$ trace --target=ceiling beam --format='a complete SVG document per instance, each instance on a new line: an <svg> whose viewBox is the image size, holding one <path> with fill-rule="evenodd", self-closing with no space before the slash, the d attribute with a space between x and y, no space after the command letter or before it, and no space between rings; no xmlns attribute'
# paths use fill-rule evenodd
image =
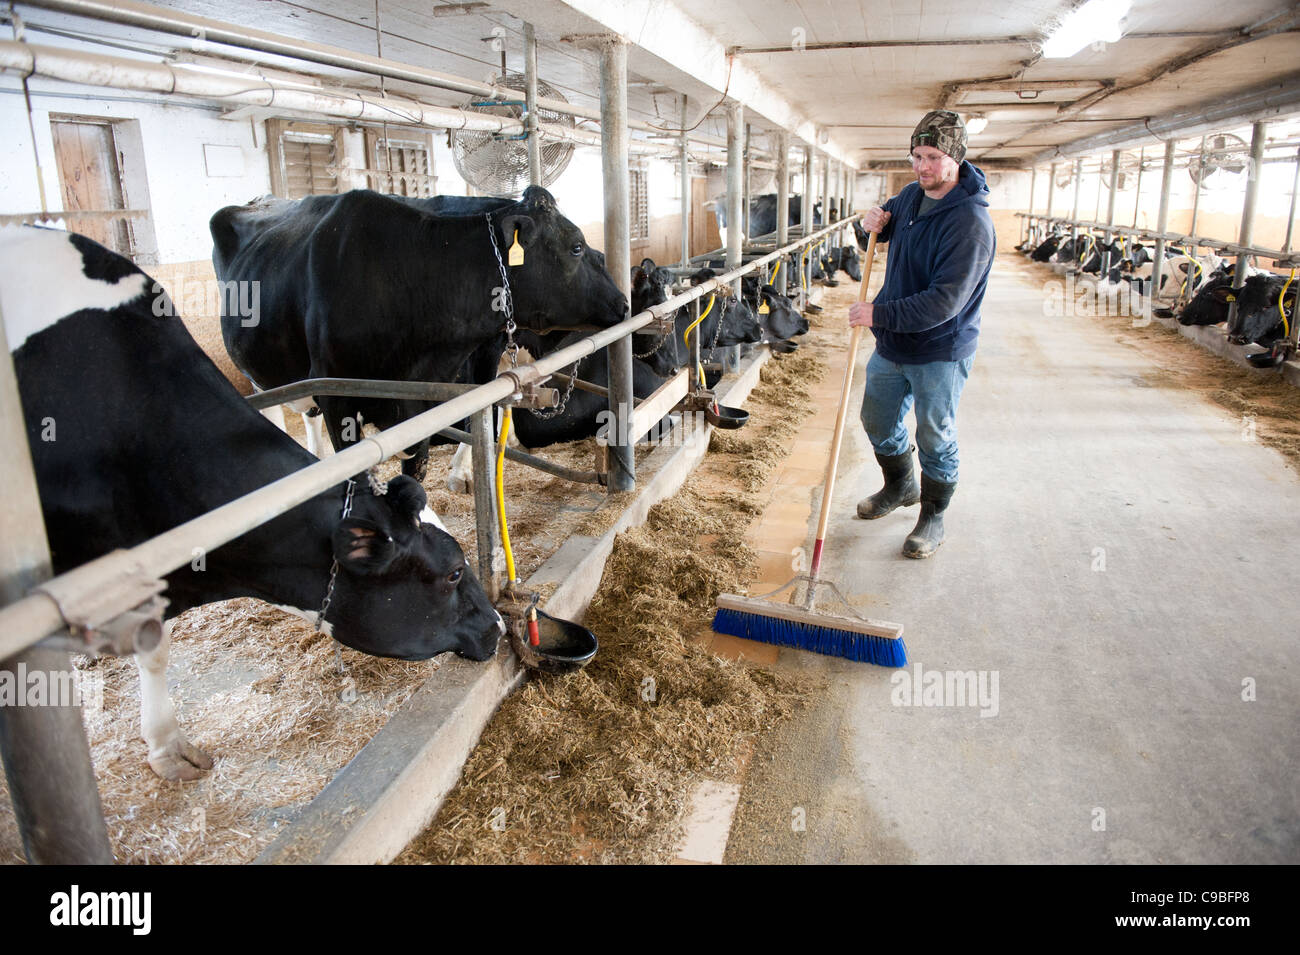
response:
<svg viewBox="0 0 1300 955"><path fill-rule="evenodd" d="M1117 93L1139 89L1202 60L1227 50L1276 35L1296 31L1300 20L1300 4L1294 4L1287 9L1256 24L1244 26L1232 33L1232 39L1204 45L1195 50L1168 60L1142 79L1122 86L1115 84L1087 95L1067 106L1062 106L1056 118L1031 128L1016 136L986 148L983 152L1002 148L1028 136L1069 120L1077 113Z"/></svg>
<svg viewBox="0 0 1300 955"><path fill-rule="evenodd" d="M1041 45L1044 37L1036 35L961 38L957 39L942 38L907 40L858 40L806 43L764 47L731 47L729 52L742 55L863 49L1031 44ZM1236 35L1235 31L1215 30L1200 31L1176 31L1146 32L1126 34L1121 39L1132 40L1202 38L1229 38Z"/></svg>
<svg viewBox="0 0 1300 955"><path fill-rule="evenodd" d="M1226 98L1218 98L1102 133L1038 151L1030 157L1030 163L1035 165L1059 158L1073 158L1107 149L1121 148L1173 137L1193 136L1251 122L1300 112L1300 72L1288 77Z"/></svg>

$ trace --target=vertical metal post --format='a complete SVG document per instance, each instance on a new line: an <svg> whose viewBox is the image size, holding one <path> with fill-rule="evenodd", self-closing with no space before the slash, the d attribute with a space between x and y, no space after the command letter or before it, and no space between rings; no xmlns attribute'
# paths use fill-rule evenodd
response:
<svg viewBox="0 0 1300 955"><path fill-rule="evenodd" d="M1264 149L1268 122L1258 121L1252 124L1251 154L1238 239L1240 245L1247 246L1252 243L1255 216L1259 191L1259 183L1262 178ZM1233 287L1239 290L1245 283L1245 271L1249 256L1243 252L1237 256ZM1230 330L1234 327L1237 313L1237 300L1230 303L1227 326Z"/></svg>
<svg viewBox="0 0 1300 955"><path fill-rule="evenodd" d="M1152 273L1150 299L1153 303L1162 290L1162 278L1164 270L1166 241L1164 234L1167 230L1172 180L1176 149L1176 140L1172 138L1166 141L1163 161L1161 189L1156 229L1158 234L1155 249Z"/></svg>
<svg viewBox="0 0 1300 955"><path fill-rule="evenodd" d="M743 152L742 156L743 170L742 180L743 184L741 210L741 216L744 227L744 235L746 239L751 240L755 237L751 234L750 217L752 163L752 129L751 124L745 122L744 127Z"/></svg>
<svg viewBox="0 0 1300 955"><path fill-rule="evenodd" d="M604 237L607 268L617 285L630 302L631 295L630 226L627 111L626 97L627 47L622 38L612 37L601 46L601 101L602 173L604 192ZM615 421L614 440L608 447L609 478L608 489L610 494L632 490L635 485L634 446L628 441L633 405L632 358L631 336L627 336L608 346L609 367L609 406Z"/></svg>
<svg viewBox="0 0 1300 955"><path fill-rule="evenodd" d="M1132 227L1136 229L1139 216L1141 197L1141 186L1145 162L1145 147L1142 147L1140 151L1139 163L1135 191L1134 215L1133 220Z"/></svg>
<svg viewBox="0 0 1300 955"><path fill-rule="evenodd" d="M740 266L742 259L742 224L744 220L742 208L744 182L743 184L743 106L733 101L727 104L727 218L729 225L727 237L726 266L728 271ZM739 349L735 346L720 349L720 357L725 371L734 371L739 362ZM737 296L741 295L741 281L736 279L734 292Z"/></svg>
<svg viewBox="0 0 1300 955"><path fill-rule="evenodd" d="M1195 180L1195 188L1189 235L1195 237L1199 207L1199 200L1201 192L1201 178L1204 174L1206 145L1207 137L1203 135L1200 146L1200 164L1198 170L1198 176Z"/></svg>
<svg viewBox="0 0 1300 955"><path fill-rule="evenodd" d="M113 858L103 817L79 705L0 705L0 752L26 857L34 864L112 864ZM5 492L0 501L0 606L14 602L52 575L47 539L14 370L0 315L0 446L5 447ZM71 686L72 666L67 652L33 647L0 663L0 668L17 694L27 694L31 678L39 673L48 691L46 703L72 701L54 700L54 688Z"/></svg>
<svg viewBox="0 0 1300 955"><path fill-rule="evenodd" d="M812 230L814 219L813 213L814 191L812 184L812 147L803 146L803 174L801 208L801 237L807 237ZM801 281L802 287L811 290L811 257L800 254L802 276ZM806 304L806 300L801 303L801 307Z"/></svg>
<svg viewBox="0 0 1300 955"><path fill-rule="evenodd" d="M1079 204L1082 176L1083 158L1076 159L1074 170L1074 178L1075 186L1072 219L1076 221L1071 223L1071 235L1077 252L1078 229L1077 222L1079 215Z"/></svg>
<svg viewBox="0 0 1300 955"><path fill-rule="evenodd" d="M530 181L532 185L542 185L542 179L538 125L536 114L537 86L537 47L534 26L529 22L524 23L525 53L525 99L527 114L527 140Z"/></svg>
<svg viewBox="0 0 1300 955"><path fill-rule="evenodd" d="M1282 251L1290 253L1297 205L1297 195L1300 191L1300 150L1296 155L1295 168L1285 238ZM1297 327L1300 327L1300 322L1296 322Z"/></svg>
<svg viewBox="0 0 1300 955"><path fill-rule="evenodd" d="M1093 221L1099 221L1100 217L1100 198L1103 187L1102 165L1099 161L1098 170L1098 177L1097 190L1094 208L1094 216ZM1113 179L1111 189L1113 194Z"/></svg>
<svg viewBox="0 0 1300 955"><path fill-rule="evenodd" d="M1056 176L1058 165L1056 162L1051 162L1049 169L1049 178L1045 216L1050 220L1052 213L1054 194L1056 187Z"/></svg>
<svg viewBox="0 0 1300 955"><path fill-rule="evenodd" d="M470 426L473 475L473 491L475 508L477 561L479 579L490 600L495 602L501 592L504 577L495 564L495 557L502 545L496 505L494 407L488 407L470 415Z"/></svg>
<svg viewBox="0 0 1300 955"><path fill-rule="evenodd" d="M1109 185L1109 192L1106 222L1105 241L1108 245L1112 240L1112 233L1109 227L1113 226L1117 196L1118 179L1121 151L1117 149L1112 151L1111 160L1112 167ZM1109 253L1105 252L1102 257L1100 277L1103 281L1108 275L1110 267ZM1099 184L1101 178L1099 173Z"/></svg>
<svg viewBox="0 0 1300 955"><path fill-rule="evenodd" d="M789 203L789 133L782 129L778 134L778 155L777 160L776 243L778 248L782 248L788 243ZM776 286L778 293L784 294L786 288L789 266L783 263L778 274Z"/></svg>
<svg viewBox="0 0 1300 955"><path fill-rule="evenodd" d="M686 130L688 99L683 93L681 105L681 129L680 150L681 196L680 208L681 222L681 249L680 266L684 268L689 265L690 253L690 195L691 183L689 167L688 142Z"/></svg>

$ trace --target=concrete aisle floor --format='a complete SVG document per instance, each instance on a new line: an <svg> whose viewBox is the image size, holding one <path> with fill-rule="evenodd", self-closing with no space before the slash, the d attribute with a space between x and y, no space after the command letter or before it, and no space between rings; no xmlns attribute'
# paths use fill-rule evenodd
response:
<svg viewBox="0 0 1300 955"><path fill-rule="evenodd" d="M866 354L860 354L824 572L868 615L905 623L910 666L903 672L783 649L776 666L814 674L828 684L817 703L756 756L731 836L727 861L987 863L1275 863L1300 861L1300 670L1296 642L1300 612L1294 520L1300 509L1300 480L1279 454L1243 436L1242 422L1199 395L1148 385L1141 352L1115 341L1121 327L1084 317L1043 317L1043 275L1000 262L986 298L980 347L959 415L962 466L943 548L929 561L906 560L898 552L919 511L913 506L871 523L853 518L855 501L879 488L879 473L857 418ZM899 679L916 680L920 672L984 671L997 705L905 705Z"/></svg>

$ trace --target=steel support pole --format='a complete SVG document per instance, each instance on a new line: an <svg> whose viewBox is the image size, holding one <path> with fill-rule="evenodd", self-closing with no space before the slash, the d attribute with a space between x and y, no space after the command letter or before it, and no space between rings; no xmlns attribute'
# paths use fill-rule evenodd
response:
<svg viewBox="0 0 1300 955"><path fill-rule="evenodd" d="M28 861L37 864L111 864L113 860L79 706L56 690L80 687L68 653L35 646L0 662L0 672L16 693L12 704L0 705L0 749L16 820ZM3 323L0 315L0 446L5 447L5 494L0 497L0 605L7 605L52 576L46 534L18 390ZM44 705L17 705L36 702L27 693L38 681L45 687Z"/></svg>
<svg viewBox="0 0 1300 955"><path fill-rule="evenodd" d="M1054 193L1056 186L1056 176L1058 164L1054 162L1050 164L1045 217L1050 219L1052 212Z"/></svg>
<svg viewBox="0 0 1300 955"><path fill-rule="evenodd" d="M1112 233L1109 227L1114 225L1115 210L1117 195L1118 176L1121 152L1117 149L1112 151L1111 159L1112 167L1110 178L1106 223L1105 241L1108 245L1112 239ZM1102 258L1100 275L1103 280L1109 275L1109 252L1103 254ZM1101 178L1099 174L1099 183Z"/></svg>
<svg viewBox="0 0 1300 955"><path fill-rule="evenodd" d="M1137 224L1139 216L1141 197L1141 186L1145 162L1145 146L1140 149L1139 165L1135 189L1135 199L1133 223L1133 228L1137 229Z"/></svg>
<svg viewBox="0 0 1300 955"><path fill-rule="evenodd" d="M1079 205L1082 177L1083 158L1076 159L1074 170L1074 180L1075 186L1072 219L1077 221L1079 217ZM1071 236L1077 253L1078 225L1073 223L1071 225Z"/></svg>
<svg viewBox="0 0 1300 955"><path fill-rule="evenodd" d="M1282 251L1290 253L1297 205L1297 195L1300 191L1300 151L1298 151L1295 162L1295 170L1292 187L1290 205L1288 214L1285 238ZM1300 327L1300 322L1296 322L1297 327Z"/></svg>
<svg viewBox="0 0 1300 955"><path fill-rule="evenodd" d="M631 294L630 220L626 86L627 70L627 46L620 38L611 38L601 47L601 112L602 166L604 193L604 239L607 268L617 285L630 302ZM613 440L608 448L609 493L625 492L635 488L635 461L633 444L628 439L633 408L632 349L631 337L627 336L609 346L609 407L614 417Z"/></svg>
<svg viewBox="0 0 1300 955"><path fill-rule="evenodd" d="M778 249L788 244L789 200L789 165L788 161L789 143L789 133L783 130L778 133L777 188L776 241ZM782 264L777 277L776 286L778 293L785 294L789 270L788 265Z"/></svg>
<svg viewBox="0 0 1300 955"><path fill-rule="evenodd" d="M680 163L681 187L680 214L681 218L681 250L680 265L684 268L689 265L690 255L690 196L691 182L689 168L688 139L686 131L687 123L688 97L683 93L681 104L681 116Z"/></svg>
<svg viewBox="0 0 1300 955"><path fill-rule="evenodd" d="M1151 281L1150 301L1154 302L1160 294L1162 287L1162 277L1164 272L1166 240L1163 234L1167 231L1172 181L1176 149L1176 139L1166 140L1163 161L1160 199L1158 208L1157 227L1158 237L1156 242Z"/></svg>
<svg viewBox="0 0 1300 955"><path fill-rule="evenodd" d="M473 491L476 521L476 540L478 577L490 600L495 602L500 594L504 576L494 560L502 545L502 541L496 505L494 406L470 414L471 451L473 470Z"/></svg>
<svg viewBox="0 0 1300 955"><path fill-rule="evenodd" d="M744 123L743 153L742 157L743 165L743 184L741 210L741 216L744 227L744 235L746 239L752 239L750 224L750 211L752 190L751 185L751 151L752 127L750 123Z"/></svg>
<svg viewBox="0 0 1300 955"><path fill-rule="evenodd" d="M1247 246L1252 244L1255 218L1259 192L1259 183L1262 176L1264 151L1268 123L1261 121L1252 124L1251 154L1238 239L1240 245ZM1245 270L1250 256L1245 253L1237 255L1233 289L1241 289L1245 283ZM1230 303L1227 327L1231 330L1235 324L1238 303L1235 299Z"/></svg>
<svg viewBox="0 0 1300 955"><path fill-rule="evenodd" d="M804 150L801 210L801 236L806 237L813 231L814 221L813 207L814 201L814 190L812 184L812 148L805 145ZM811 292L811 256L800 256L802 275L801 286ZM801 302L801 308L808 303Z"/></svg>
<svg viewBox="0 0 1300 955"><path fill-rule="evenodd" d="M534 27L529 21L524 23L525 53L525 99L527 112L528 148L528 157L530 180L531 185L542 185L542 175L540 157L540 146L536 113L537 99L537 46Z"/></svg>
<svg viewBox="0 0 1300 955"><path fill-rule="evenodd" d="M727 219L728 223L726 265L728 271L740 266L742 259L742 224L744 220L742 209L744 182L743 138L744 134L743 106L736 102L729 102L727 106L727 138L728 142L727 189ZM739 363L739 347L732 346L721 349L720 357L725 371L734 371ZM741 295L741 284L738 279L734 284L736 294Z"/></svg>
<svg viewBox="0 0 1300 955"><path fill-rule="evenodd" d="M1203 135L1201 139L1200 150L1200 164L1198 168L1198 177L1194 181L1195 187L1191 220L1189 228L1189 235L1195 236L1196 232L1199 209L1199 200L1201 192L1201 178L1204 174L1205 157L1207 137Z"/></svg>

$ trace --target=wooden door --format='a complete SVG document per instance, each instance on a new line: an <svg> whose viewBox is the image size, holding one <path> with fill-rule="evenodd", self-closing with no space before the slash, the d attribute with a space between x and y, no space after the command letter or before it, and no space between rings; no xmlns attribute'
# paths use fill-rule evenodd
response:
<svg viewBox="0 0 1300 955"><path fill-rule="evenodd" d="M65 210L94 212L125 209L121 180L112 128L111 124L83 121L52 121L51 125ZM129 230L125 219L78 219L71 217L69 223L70 228L129 258L132 253Z"/></svg>
<svg viewBox="0 0 1300 955"><path fill-rule="evenodd" d="M718 248L722 245L715 215L712 210L704 209L704 204L709 200L707 182L703 176L691 179L691 205L690 246L691 256L698 255Z"/></svg>

